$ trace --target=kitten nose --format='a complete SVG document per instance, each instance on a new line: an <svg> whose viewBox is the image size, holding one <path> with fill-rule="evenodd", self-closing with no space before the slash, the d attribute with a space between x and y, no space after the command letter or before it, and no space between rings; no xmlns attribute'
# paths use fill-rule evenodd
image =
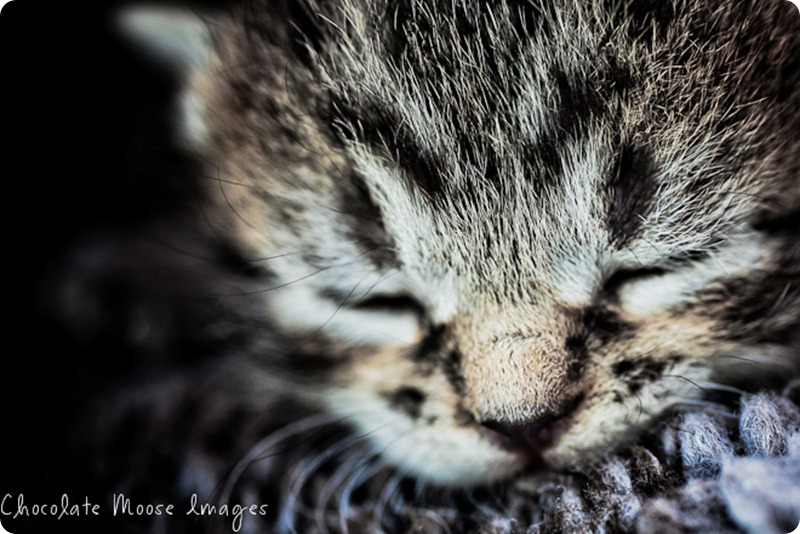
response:
<svg viewBox="0 0 800 534"><path fill-rule="evenodd" d="M532 420L520 422L508 422L493 420L482 421L482 425L505 437L510 448L527 450L540 451L549 447L554 443L565 428L563 423L566 417L574 412L583 397L579 396L563 404L557 409L542 415Z"/></svg>
<svg viewBox="0 0 800 534"><path fill-rule="evenodd" d="M538 451L546 448L553 444L554 438L553 427L560 417L553 415L549 415L531 422L521 423L509 423L492 420L485 421L481 424L506 438L506 442L507 448L513 449L532 450Z"/></svg>

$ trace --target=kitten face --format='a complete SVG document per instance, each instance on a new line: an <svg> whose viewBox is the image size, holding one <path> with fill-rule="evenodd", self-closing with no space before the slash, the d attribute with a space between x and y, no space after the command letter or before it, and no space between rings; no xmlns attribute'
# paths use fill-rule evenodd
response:
<svg viewBox="0 0 800 534"><path fill-rule="evenodd" d="M409 2L391 8L352 1L293 13L264 1L216 26L215 53L207 66L197 71L186 96L203 125L195 147L208 164L217 204L211 216L265 270L264 309L293 346L299 391L352 422L389 461L416 476L445 484L474 484L505 477L527 466L565 466L590 459L621 443L672 406L696 399L717 380L797 372L800 281L797 211L800 204L798 84L798 16L780 1L738 6L676 2L653 11L623 6L508 2L435 6Z"/></svg>

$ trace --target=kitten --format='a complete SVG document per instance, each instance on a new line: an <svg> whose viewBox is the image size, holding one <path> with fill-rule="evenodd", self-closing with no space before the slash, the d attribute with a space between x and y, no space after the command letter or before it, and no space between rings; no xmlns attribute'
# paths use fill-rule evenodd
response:
<svg viewBox="0 0 800 534"><path fill-rule="evenodd" d="M757 383L760 376L797 372L800 311L799 170L798 18L786 2L670 2L657 4L540 2L373 3L352 1L302 6L256 1L234 16L214 19L209 49L198 55L182 98L186 139L205 161L213 222L263 275L263 307L274 328L290 338L286 358L262 363L288 373L301 369L296 392L346 420L369 438L386 460L417 477L444 485L480 484L510 476L528 466L564 467L599 456L626 440L670 408L731 382Z"/></svg>
<svg viewBox="0 0 800 534"><path fill-rule="evenodd" d="M532 470L565 469L592 461L629 442L675 407L701 402L712 392L761 387L797 375L800 368L800 17L786 1L528 2L522 0L393 3L256 0L196 19L176 12L131 11L124 25L183 77L176 117L180 142L201 169L190 176L193 194L181 214L81 247L51 286L57 315L76 332L101 322L121 279L128 291L121 333L153 372L119 396L104 391L92 409L146 419L146 434L120 436L113 417L87 417L89 451L129 451L137 440L211 441L248 464L271 443L319 425L344 424L360 444L405 475L445 488L480 486ZM226 469L186 453L179 486L215 493ZM163 361L187 357L198 375L177 372ZM102 464L109 487L131 477ZM139 411L140 400L151 395L152 414ZM182 427L196 416L205 426ZM195 351L215 358L194 361Z"/></svg>

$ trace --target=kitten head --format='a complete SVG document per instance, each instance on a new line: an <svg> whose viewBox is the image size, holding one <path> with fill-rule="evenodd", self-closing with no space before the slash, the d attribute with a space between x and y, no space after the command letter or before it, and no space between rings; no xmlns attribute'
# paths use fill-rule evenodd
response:
<svg viewBox="0 0 800 534"><path fill-rule="evenodd" d="M263 271L263 307L290 348L289 359L259 355L259 363L300 382L297 391L351 421L387 459L416 476L447 484L470 484L505 477L529 465L565 466L601 455L669 409L744 376L750 382L796 372L800 363L800 250L798 246L800 97L800 19L787 2L669 2L644 8L629 2L459 2L436 5L410 0L390 5L365 0L303 5L264 0L208 24L207 52L193 70L181 101L188 141L205 164L213 205L206 215Z"/></svg>

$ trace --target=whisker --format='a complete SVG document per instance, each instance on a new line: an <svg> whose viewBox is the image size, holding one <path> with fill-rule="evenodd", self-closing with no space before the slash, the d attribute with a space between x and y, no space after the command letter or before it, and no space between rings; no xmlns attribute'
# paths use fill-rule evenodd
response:
<svg viewBox="0 0 800 534"><path fill-rule="evenodd" d="M480 511L487 517L498 517L497 509L498 510L503 508L497 506L498 504L502 505L498 499L492 494L494 501L493 506L491 506L483 499L479 499L475 494L475 490L471 490L465 493L465 496L472 507Z"/></svg>
<svg viewBox="0 0 800 534"><path fill-rule="evenodd" d="M638 404L638 412L637 417L635 423L638 423L641 419L644 413L644 408L643 403L641 397L638 393L634 394Z"/></svg>
<svg viewBox="0 0 800 534"><path fill-rule="evenodd" d="M375 456L375 452L370 452L365 455L362 449L354 449L344 462L335 470L333 474L326 482L317 500L314 513L315 523L319 525L325 522L323 515L328 508L328 505L336 494L338 490L342 489L342 485L355 473L365 469ZM347 519L350 516L340 500L336 505L338 512L340 528L343 532L347 532Z"/></svg>
<svg viewBox="0 0 800 534"><path fill-rule="evenodd" d="M665 374L661 376L664 378L675 378L686 381L700 390L705 392L708 390L702 386L697 382L690 379L684 376L680 375L669 374Z"/></svg>
<svg viewBox="0 0 800 534"><path fill-rule="evenodd" d="M683 380L691 384L705 393L720 392L730 393L739 396L743 396L746 392L743 390L730 385L711 381L698 381L692 380L684 376L680 375L664 374L663 378L675 378Z"/></svg>
<svg viewBox="0 0 800 534"><path fill-rule="evenodd" d="M326 321L317 328L314 332L319 332L325 328L335 317L338 313L347 303L359 286L370 274L366 274L357 282L342 300L337 307Z"/></svg>
<svg viewBox="0 0 800 534"><path fill-rule="evenodd" d="M319 274L330 270L343 268L358 264L358 260L351 261L333 265L326 266L292 280L285 282L266 288L249 292L244 292L232 294L221 294L220 297L229 296L258 295L279 289L284 288L296 283L310 278Z"/></svg>
<svg viewBox="0 0 800 534"><path fill-rule="evenodd" d="M627 403L624 395L615 389L611 391L612 394L617 395L622 399L621 403L626 410L626 414L622 422L626 424L629 422L630 413L630 409Z"/></svg>
<svg viewBox="0 0 800 534"><path fill-rule="evenodd" d="M255 191L259 191L258 187L254 185L236 181L228 179L224 179L219 176L215 177L200 173L196 175L203 179L220 183L237 186Z"/></svg>
<svg viewBox="0 0 800 534"><path fill-rule="evenodd" d="M203 255L191 252L170 242L159 236L151 234L150 238L156 243L170 250L181 254L191 258L205 261L212 263L224 265L228 263L227 261L217 257ZM279 258L302 254L302 250L297 250L268 256L252 258L243 258L239 263L243 265L250 265L255 263L268 262Z"/></svg>
<svg viewBox="0 0 800 534"><path fill-rule="evenodd" d="M360 304L369 297L374 289L380 284L386 280L390 278L399 274L399 270L394 272L386 273L381 275L365 292L355 303L356 306Z"/></svg>
<svg viewBox="0 0 800 534"><path fill-rule="evenodd" d="M219 176L211 176L207 174L197 173L196 176L203 179L211 182L215 182L228 185L233 185L254 191L258 191L260 189L252 184L248 184L243 182L239 182Z"/></svg>
<svg viewBox="0 0 800 534"><path fill-rule="evenodd" d="M285 483L281 492L283 496L282 511L292 511L294 515L298 509L297 501L308 479L327 461L332 457L339 454L349 446L352 438L347 436L315 455L304 458L301 462L294 466L285 479ZM293 521L289 521L290 529L294 532Z"/></svg>
<svg viewBox="0 0 800 534"><path fill-rule="evenodd" d="M781 375L792 369L791 363L787 362L783 365L781 365L781 359L777 358L771 359L771 361L761 361L756 358L748 358L740 356L726 355L716 356L721 359L730 359L740 361L752 365L759 366Z"/></svg>
<svg viewBox="0 0 800 534"><path fill-rule="evenodd" d="M347 532L346 519L348 515L346 511L346 505L350 499L350 492L385 467L380 459L382 452L371 448L366 450L370 451L364 454L363 439L379 429L375 427L372 431L349 437L348 445L359 444L351 450L353 451L328 479L323 489L317 497L314 512L315 523L319 526L324 524L324 513L327 509L329 503L338 490L342 490L338 505L341 531ZM361 478L357 485L352 479L356 472L362 472L370 468L372 462L377 463L377 469L365 479ZM387 424L383 428L391 425Z"/></svg>
<svg viewBox="0 0 800 534"><path fill-rule="evenodd" d="M705 408L713 408L722 413L730 414L730 410L724 405L710 400L700 399L685 398L681 400L673 402L672 404L677 407L682 406L691 406Z"/></svg>
<svg viewBox="0 0 800 534"><path fill-rule="evenodd" d="M415 512L429 518L430 519L439 525L443 532L450 534L452 533L450 526L445 518L441 514L434 511L422 508L424 509L415 509Z"/></svg>
<svg viewBox="0 0 800 534"><path fill-rule="evenodd" d="M276 445L295 435L336 422L340 417L325 413L310 416L285 426L264 438L250 449L246 455L234 465L227 477L220 496L219 502L224 504L229 502L234 488L240 478L253 462L266 458L264 454Z"/></svg>
<svg viewBox="0 0 800 534"><path fill-rule="evenodd" d="M384 464L380 460L379 452L373 452L372 456L366 459L361 469L351 474L346 481L339 499L339 510L342 518L346 517L346 511L352 498L352 493L358 488L385 468ZM344 521L342 525L344 533L349 532L347 525ZM377 457L377 461L368 465L366 462L370 460L375 460Z"/></svg>
<svg viewBox="0 0 800 534"><path fill-rule="evenodd" d="M218 183L220 192L224 200L227 205L238 219L242 221L247 226L256 231L263 231L263 228L258 227L246 219L241 213L233 204L230 200L225 190L224 184L219 175L219 168L216 169L218 174L215 180Z"/></svg>
<svg viewBox="0 0 800 534"><path fill-rule="evenodd" d="M224 294L218 294L219 297L225 297L248 296L262 294L279 289L284 288L301 281L305 280L323 272L333 267L328 267L326 268L322 268L308 274L299 277L293 280L272 286L268 288L253 291Z"/></svg>
<svg viewBox="0 0 800 534"><path fill-rule="evenodd" d="M739 395L746 394L743 390L729 385L713 382L697 382L697 384L705 390L722 391L732 393Z"/></svg>
<svg viewBox="0 0 800 534"><path fill-rule="evenodd" d="M381 524L381 520L384 516L384 510L388 507L396 514L400 509L399 505L391 506L391 501L397 493L399 487L406 475L403 471L399 470L394 472L387 482L384 485L373 512L373 520L379 527Z"/></svg>

